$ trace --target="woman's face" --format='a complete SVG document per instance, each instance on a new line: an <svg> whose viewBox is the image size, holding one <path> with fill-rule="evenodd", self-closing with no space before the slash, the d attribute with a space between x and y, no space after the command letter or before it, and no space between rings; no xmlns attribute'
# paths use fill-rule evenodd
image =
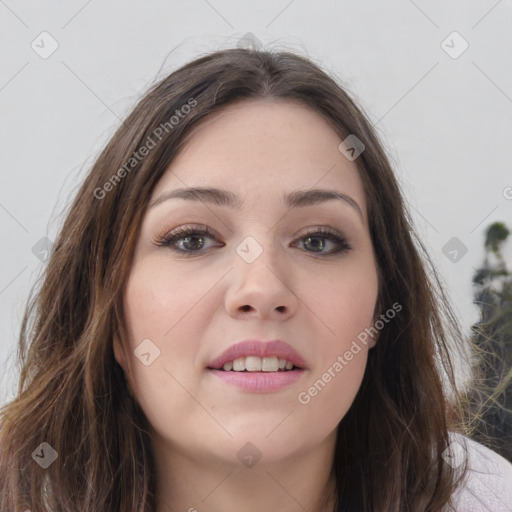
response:
<svg viewBox="0 0 512 512"><path fill-rule="evenodd" d="M260 465L289 459L312 450L333 451L336 428L354 400L366 367L367 353L373 342L361 343L357 337L372 325L378 290L377 271L369 232L364 189L354 164L337 149L342 140L318 114L301 104L280 100L253 100L230 105L201 124L157 185L144 218L124 296L128 340L115 339L115 354L128 377L130 388L147 417L161 447L202 460L251 465L261 456ZM169 193L195 186L222 191L168 198ZM326 199L314 192L321 189L342 194L341 199ZM241 345L223 357L224 352L245 339L263 342ZM301 367L287 371L281 358ZM161 239L177 233L167 246ZM179 233L179 229L188 228L199 233ZM268 345L273 339L285 342Z"/></svg>

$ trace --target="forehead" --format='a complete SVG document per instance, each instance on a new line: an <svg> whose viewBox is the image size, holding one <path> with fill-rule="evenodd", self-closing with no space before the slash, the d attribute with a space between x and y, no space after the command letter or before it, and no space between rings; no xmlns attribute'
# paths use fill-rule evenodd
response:
<svg viewBox="0 0 512 512"><path fill-rule="evenodd" d="M196 186L208 186L227 189L247 199L246 203L270 200L270 195L277 200L283 195L294 189L332 188L350 195L359 204L365 215L366 206L364 189L355 163L346 159L338 148L342 139L328 123L311 108L293 100L266 99L244 101L232 104L204 119L190 134L185 145L173 161L156 187L152 197L173 189Z"/></svg>

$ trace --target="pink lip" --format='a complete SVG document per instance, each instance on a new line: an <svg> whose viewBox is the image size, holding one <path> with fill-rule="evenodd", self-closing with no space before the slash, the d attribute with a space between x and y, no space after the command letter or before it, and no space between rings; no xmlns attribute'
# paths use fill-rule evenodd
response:
<svg viewBox="0 0 512 512"><path fill-rule="evenodd" d="M210 372L221 379L228 384L236 386L246 391L259 392L267 392L276 391L297 381L304 374L305 370L301 369L296 369L287 371L273 372L229 372L220 370L210 369Z"/></svg>
<svg viewBox="0 0 512 512"><path fill-rule="evenodd" d="M297 367L301 368L305 368L305 361L298 352L287 343L281 340L273 340L268 342L264 342L257 340L246 340L235 344L230 347L219 356L207 365L209 369L215 369L220 370L226 362L233 361L238 358L250 356L267 357L273 356L290 361ZM266 374L268 372L261 372Z"/></svg>

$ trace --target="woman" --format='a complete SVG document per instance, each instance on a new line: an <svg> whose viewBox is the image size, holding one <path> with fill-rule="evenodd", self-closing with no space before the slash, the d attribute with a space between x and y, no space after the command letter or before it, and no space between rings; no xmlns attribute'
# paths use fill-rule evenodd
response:
<svg viewBox="0 0 512 512"><path fill-rule="evenodd" d="M511 507L505 480L512 469L504 459L465 438L449 340L464 341L421 244L416 239L389 161L366 117L338 84L311 62L297 55L234 49L211 54L191 62L158 83L142 99L100 155L76 197L55 246L40 290L24 316L20 340L23 365L18 398L3 409L1 431L2 510L159 511L414 511L471 510L475 454L485 453L493 466L486 487L491 496L477 495L486 507Z"/></svg>

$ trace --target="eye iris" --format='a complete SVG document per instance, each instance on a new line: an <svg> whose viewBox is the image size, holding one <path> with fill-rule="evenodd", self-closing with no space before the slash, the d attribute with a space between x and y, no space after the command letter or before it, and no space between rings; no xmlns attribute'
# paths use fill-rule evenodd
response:
<svg viewBox="0 0 512 512"><path fill-rule="evenodd" d="M188 236L182 238L186 251L187 250L201 249L203 247L204 243L204 237L201 235L188 235ZM193 247L187 247L188 243L194 239L201 239L202 241L199 245L194 247L194 243L193 245L192 243Z"/></svg>
<svg viewBox="0 0 512 512"><path fill-rule="evenodd" d="M324 247L324 239L321 237L315 236L311 236L305 239L305 245L306 247L311 240L315 241L316 239L317 243L313 243L311 244L313 249L321 251Z"/></svg>

